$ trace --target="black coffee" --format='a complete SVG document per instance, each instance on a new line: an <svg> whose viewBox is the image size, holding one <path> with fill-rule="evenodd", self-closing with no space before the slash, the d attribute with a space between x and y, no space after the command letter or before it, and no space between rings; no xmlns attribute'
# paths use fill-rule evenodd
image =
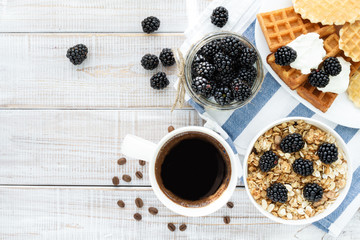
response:
<svg viewBox="0 0 360 240"><path fill-rule="evenodd" d="M214 143L214 139L212 140L203 135L197 134L190 134L180 137L179 139L163 150L163 160L161 166L160 174L163 186L168 190L181 199L192 201L200 200L214 194L224 182L224 179L227 174L227 167L224 158L224 154L222 149Z"/></svg>

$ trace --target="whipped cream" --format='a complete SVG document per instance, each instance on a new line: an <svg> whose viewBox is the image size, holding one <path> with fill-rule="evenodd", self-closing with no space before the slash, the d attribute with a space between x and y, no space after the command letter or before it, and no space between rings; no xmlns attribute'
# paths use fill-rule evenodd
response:
<svg viewBox="0 0 360 240"><path fill-rule="evenodd" d="M340 94L346 91L348 87L349 83L350 68L351 64L343 59L342 57L337 57L341 65L342 69L340 73L338 75L329 77L329 82L327 86L323 88L317 88L321 91L326 92L330 92Z"/></svg>
<svg viewBox="0 0 360 240"><path fill-rule="evenodd" d="M297 55L295 61L290 64L291 67L300 70L302 74L309 74L311 71L311 69L317 69L322 60L326 56L326 52L323 46L323 40L321 39L319 34L315 33L309 33L301 35L287 45L296 51Z"/></svg>

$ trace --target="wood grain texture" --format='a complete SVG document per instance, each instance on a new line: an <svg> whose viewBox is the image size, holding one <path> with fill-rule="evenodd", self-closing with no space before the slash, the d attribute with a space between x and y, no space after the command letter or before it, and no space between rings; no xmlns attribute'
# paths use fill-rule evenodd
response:
<svg viewBox="0 0 360 240"><path fill-rule="evenodd" d="M2 0L0 3L0 32L142 32L141 21L148 16L157 16L161 21L159 32L182 32L186 29L188 22L186 15L186 0L160 0L156 1L140 0L89 0L85 1L81 0L64 0L60 1L44 0L34 0L30 1L18 0ZM200 11L208 4L207 0L198 0L196 6Z"/></svg>
<svg viewBox="0 0 360 240"><path fill-rule="evenodd" d="M150 108L170 108L175 100L175 91L174 87L177 71L175 66L165 68L160 65L157 69L150 71L146 70L141 66L140 61L143 55L150 53L158 55L164 47L174 48L180 46L184 39L182 34L162 34L158 36L148 36L144 34L91 34L0 34L0 108L56 108L89 109ZM89 56L81 66L73 66L66 57L67 49L78 43L85 43L89 49ZM165 71L170 81L170 85L164 90L155 90L150 87L150 77L158 71Z"/></svg>
<svg viewBox="0 0 360 240"><path fill-rule="evenodd" d="M126 134L134 134L157 143L167 132L168 125L172 125L176 128L192 125L202 125L202 120L194 110L176 110L172 112L168 110L124 110L118 111L112 110L94 111L78 110L56 110L52 111L46 110L1 110L0 115L0 184L49 185L113 185L111 180L115 175L121 179L123 174L129 174L132 178L130 184L120 180L120 185L149 185L148 172L148 165L140 166L137 159L129 159L125 165L119 166L116 161L122 156L120 152L120 144ZM140 171L144 174L143 179L138 179L134 176L136 171Z"/></svg>
<svg viewBox="0 0 360 240"><path fill-rule="evenodd" d="M1 187L0 192L0 214L5 219L0 226L0 238L13 240L34 239L165 239L246 239L305 239L333 239L312 225L304 226L289 226L276 223L263 216L249 201L244 189L237 189L231 199L234 203L234 208L230 209L225 206L218 211L206 217L184 217L176 214L165 208L158 200L150 188L85 188L11 187ZM338 239L355 239L360 221L360 212L358 212ZM144 205L141 209L137 208L134 201L138 196L144 200ZM160 212L154 216L148 212L148 207L156 207ZM166 228L169 222L174 223L176 230L172 233ZM138 222L133 219L134 213L140 213L143 219ZM230 225L225 225L223 221L223 216L230 216ZM117 200L124 200L125 208L118 208ZM184 223L187 225L187 230L183 232L179 231L179 226Z"/></svg>

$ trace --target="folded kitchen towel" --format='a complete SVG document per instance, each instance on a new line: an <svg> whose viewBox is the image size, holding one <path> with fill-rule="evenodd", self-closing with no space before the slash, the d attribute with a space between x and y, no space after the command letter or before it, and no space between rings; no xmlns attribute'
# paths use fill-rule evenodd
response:
<svg viewBox="0 0 360 240"><path fill-rule="evenodd" d="M333 236L338 236L343 229L360 207L360 158L360 133L359 129L350 128L335 124L319 116L299 102L294 98L265 70L265 78L261 90L250 103L239 109L231 111L218 111L210 109L205 109L186 96L186 100L195 108L203 119L206 120L205 126L212 129L222 135L233 148L234 152L239 153L239 157L242 162L246 150L251 140L257 133L261 129L266 125L280 118L294 116L301 116L320 120L336 130L348 145L350 152L350 157L354 163L353 168L354 170L352 183L348 194L340 206L331 214L325 218L313 224ZM256 14L261 5L261 0L216 0L211 2L202 13L198 14L193 10L196 9L196 1L188 0L187 5L188 13L192 23L185 32L186 39L180 49L185 56L191 45L208 33L220 30L210 22L210 17L212 10L218 6L223 6L229 10L229 21L221 30L237 32L241 34L255 44L255 39L254 35Z"/></svg>

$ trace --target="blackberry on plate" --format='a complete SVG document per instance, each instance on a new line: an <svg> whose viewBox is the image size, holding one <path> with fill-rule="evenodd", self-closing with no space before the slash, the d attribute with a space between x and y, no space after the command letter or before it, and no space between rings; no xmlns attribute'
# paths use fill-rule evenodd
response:
<svg viewBox="0 0 360 240"><path fill-rule="evenodd" d="M221 105L226 105L230 104L233 100L234 98L231 90L228 86L220 87L219 86L215 88L214 94L214 98L217 103Z"/></svg>
<svg viewBox="0 0 360 240"><path fill-rule="evenodd" d="M237 76L236 72L232 71L227 73L221 73L216 71L214 77L214 79L218 85L224 85L229 86L233 80L237 78Z"/></svg>
<svg viewBox="0 0 360 240"><path fill-rule="evenodd" d="M141 23L143 31L143 32L148 33L148 34L157 31L160 26L160 20L156 17L152 16L148 16L150 17L145 18Z"/></svg>
<svg viewBox="0 0 360 240"><path fill-rule="evenodd" d="M239 57L239 62L241 65L250 66L254 64L257 60L257 54L255 50L251 48L246 47L244 48L243 48L242 52Z"/></svg>
<svg viewBox="0 0 360 240"><path fill-rule="evenodd" d="M151 70L155 69L158 65L159 64L159 60L157 56L155 55L149 54L147 54L143 56L141 60L141 65L147 70Z"/></svg>
<svg viewBox="0 0 360 240"><path fill-rule="evenodd" d="M317 154L322 162L326 164L330 164L334 162L338 159L338 149L335 144L328 143L324 143L320 145L317 151Z"/></svg>
<svg viewBox="0 0 360 240"><path fill-rule="evenodd" d="M303 191L303 195L305 199L311 202L317 202L321 200L323 195L323 188L317 184L315 183L307 183L304 188Z"/></svg>
<svg viewBox="0 0 360 240"><path fill-rule="evenodd" d="M250 86L248 87L252 87L255 80L257 76L257 71L255 67L253 66L246 66L248 67L243 67L239 69L238 78L243 81L247 83Z"/></svg>
<svg viewBox="0 0 360 240"><path fill-rule="evenodd" d="M213 89L214 85L213 85L206 79L202 77L199 76L194 79L193 78L192 85L192 89L197 93L205 97L210 97Z"/></svg>
<svg viewBox="0 0 360 240"><path fill-rule="evenodd" d="M68 49L67 52L66 56L74 65L78 65L82 63L87 57L88 49L84 44L78 44Z"/></svg>
<svg viewBox="0 0 360 240"><path fill-rule="evenodd" d="M274 55L275 57L275 63L282 66L287 66L294 62L297 56L297 54L295 50L288 46L283 46L279 48L278 48Z"/></svg>
<svg viewBox="0 0 360 240"><path fill-rule="evenodd" d="M313 162L309 160L306 160L302 158L298 158L300 159L296 159L292 165L294 172L303 176L308 176L312 174L314 170L313 167Z"/></svg>
<svg viewBox="0 0 360 240"><path fill-rule="evenodd" d="M239 79L235 79L231 84L231 89L233 93L234 99L238 101L244 101L250 97L252 93L251 88L244 82Z"/></svg>
<svg viewBox="0 0 360 240"><path fill-rule="evenodd" d="M285 153L291 153L296 152L302 149L303 148L305 143L302 137L299 133L292 133L294 134L290 134L283 138L280 144L280 146L281 150Z"/></svg>
<svg viewBox="0 0 360 240"><path fill-rule="evenodd" d="M197 76L201 76L206 78L209 79L212 77L215 71L215 67L211 64L208 62L202 62L198 64L194 67L194 72Z"/></svg>
<svg viewBox="0 0 360 240"><path fill-rule="evenodd" d="M164 48L163 50L162 48L161 54L160 52L159 58L161 62L163 65L164 66L172 66L175 62L174 54L173 54L172 50L168 48Z"/></svg>
<svg viewBox="0 0 360 240"><path fill-rule="evenodd" d="M322 88L327 86L330 80L329 77L329 75L322 70L317 69L319 70L312 70L312 71L309 76L308 79L309 82L312 86Z"/></svg>
<svg viewBox="0 0 360 240"><path fill-rule="evenodd" d="M169 84L169 80L167 78L166 74L163 72L158 72L151 77L150 82L151 87L158 90L166 88Z"/></svg>
<svg viewBox="0 0 360 240"><path fill-rule="evenodd" d="M274 152L270 150L271 151L267 151L260 157L259 164L261 171L266 172L270 171L270 170L278 164L278 160L279 158Z"/></svg>
<svg viewBox="0 0 360 240"><path fill-rule="evenodd" d="M332 76L336 76L337 75L341 72L342 68L342 67L338 59L334 57L330 57L326 59L325 60L323 64L324 70L327 74L328 74Z"/></svg>
<svg viewBox="0 0 360 240"><path fill-rule="evenodd" d="M231 57L236 57L240 55L242 51L242 50L245 46L244 45L238 38L232 36L228 36L221 39L221 44L220 46L223 52Z"/></svg>
<svg viewBox="0 0 360 240"><path fill-rule="evenodd" d="M214 65L217 72L222 73L228 73L232 71L233 69L233 61L230 57L226 55L221 52L215 54L213 62L214 62Z"/></svg>
<svg viewBox="0 0 360 240"><path fill-rule="evenodd" d="M280 183L274 183L269 187L267 189L267 197L274 202L277 202L284 203L287 201L288 197L287 195L288 191L284 185Z"/></svg>
<svg viewBox="0 0 360 240"><path fill-rule="evenodd" d="M204 56L209 61L211 61L214 55L220 51L220 39L215 39L217 40L213 40L207 43L203 46L201 48L199 52L200 52L200 54Z"/></svg>
<svg viewBox="0 0 360 240"><path fill-rule="evenodd" d="M210 18L211 18L211 23L212 23L218 27L222 28L227 22L228 20L228 10L225 8L221 6L218 7L214 9Z"/></svg>

